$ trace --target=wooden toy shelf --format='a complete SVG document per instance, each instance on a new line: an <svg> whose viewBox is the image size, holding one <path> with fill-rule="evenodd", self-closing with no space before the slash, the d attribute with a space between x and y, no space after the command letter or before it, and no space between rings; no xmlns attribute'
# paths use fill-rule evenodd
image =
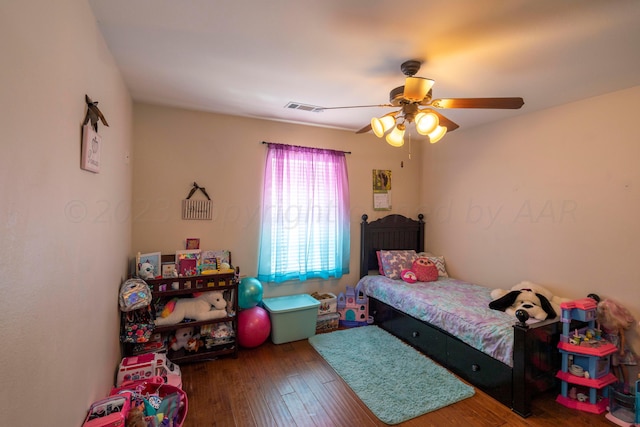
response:
<svg viewBox="0 0 640 427"><path fill-rule="evenodd" d="M233 269L229 271L206 275L146 280L152 291L154 299L159 298L166 300L179 296L187 296L198 292L223 291L228 295L232 303L232 308L226 317L212 320L183 322L173 325L157 326L154 331L158 333L170 333L180 328L189 327L199 328L206 325L212 325L229 321L235 336L237 337L237 318L236 314L238 305L238 284L236 280L236 273ZM189 352L184 349L176 351L168 349L168 358L175 363L193 362L231 354L236 359L238 350L237 339L230 343L208 348L204 346L196 352Z"/></svg>
<svg viewBox="0 0 640 427"><path fill-rule="evenodd" d="M198 351L192 352L182 349L175 351L167 347L167 356L173 363L187 363L216 358L220 356L231 355L236 359L238 354L237 335L237 319L238 293L237 270L227 269L211 274L181 277L161 278L144 280L151 289L154 303L158 301L165 303L175 297L188 297L196 293L215 291L222 291L231 303L227 311L227 316L222 318L199 321L184 321L177 324L156 326L153 333L170 334L181 328L194 327L197 331L204 326L218 324L227 322L231 327L234 337L233 341L218 345L202 346ZM130 349L126 345L124 353L130 353Z"/></svg>

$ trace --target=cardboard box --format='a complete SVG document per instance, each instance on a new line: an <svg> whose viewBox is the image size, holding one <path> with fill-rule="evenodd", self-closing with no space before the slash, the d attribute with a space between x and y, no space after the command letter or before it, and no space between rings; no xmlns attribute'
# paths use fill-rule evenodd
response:
<svg viewBox="0 0 640 427"><path fill-rule="evenodd" d="M263 299L262 303L265 309L269 312L271 321L271 339L274 344L278 344L295 341L308 338L315 335L318 310L320 302L308 294L293 295Z"/></svg>

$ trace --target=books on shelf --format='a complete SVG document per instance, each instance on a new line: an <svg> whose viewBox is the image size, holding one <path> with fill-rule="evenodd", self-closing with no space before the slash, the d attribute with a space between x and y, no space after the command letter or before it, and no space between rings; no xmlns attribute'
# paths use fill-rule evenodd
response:
<svg viewBox="0 0 640 427"><path fill-rule="evenodd" d="M140 266L144 261L153 265L155 279L156 278L186 277L191 276L213 274L224 272L226 273L231 268L231 255L229 250L210 250L190 249L188 250L177 250L173 261L168 257L163 257L160 252L148 253L143 254L138 253L135 260L135 271L136 277L139 273Z"/></svg>
<svg viewBox="0 0 640 427"><path fill-rule="evenodd" d="M180 250L176 251L175 258L175 263L177 272L179 276L193 276L198 274L198 266L200 265L201 251L199 250Z"/></svg>

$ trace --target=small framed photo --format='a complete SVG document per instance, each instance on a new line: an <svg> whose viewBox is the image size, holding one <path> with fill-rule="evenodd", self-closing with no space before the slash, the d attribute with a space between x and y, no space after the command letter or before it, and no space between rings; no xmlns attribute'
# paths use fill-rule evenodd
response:
<svg viewBox="0 0 640 427"><path fill-rule="evenodd" d="M139 254L136 264L136 276L138 276L140 272L140 268L142 264L147 263L151 264L153 267L153 273L155 278L160 278L162 274L161 267L161 252L154 252L150 253Z"/></svg>
<svg viewBox="0 0 640 427"><path fill-rule="evenodd" d="M186 249L189 250L195 250L200 249L200 239L198 238L187 238L186 241Z"/></svg>
<svg viewBox="0 0 640 427"><path fill-rule="evenodd" d="M96 133L90 124L88 124L83 126L82 148L81 161L81 168L94 173L100 173L100 168L101 137Z"/></svg>
<svg viewBox="0 0 640 427"><path fill-rule="evenodd" d="M170 278L177 277L178 275L176 271L176 267L174 262L165 262L167 263L162 263L162 278Z"/></svg>

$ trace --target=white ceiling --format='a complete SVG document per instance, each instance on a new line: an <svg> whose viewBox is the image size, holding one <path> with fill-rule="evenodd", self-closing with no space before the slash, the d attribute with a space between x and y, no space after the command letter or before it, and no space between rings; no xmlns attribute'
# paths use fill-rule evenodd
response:
<svg viewBox="0 0 640 427"><path fill-rule="evenodd" d="M433 98L522 96L526 102L522 110L442 110L446 116L464 128L640 85L640 0L405 0L401 2L378 0L134 0L89 0L102 32L132 94L136 101L256 118L356 130L368 124L371 118L394 110L389 108L344 109L317 113L283 108L290 101L325 107L388 103L388 91L405 83L400 64L409 58L425 61L417 75L434 79Z"/></svg>

